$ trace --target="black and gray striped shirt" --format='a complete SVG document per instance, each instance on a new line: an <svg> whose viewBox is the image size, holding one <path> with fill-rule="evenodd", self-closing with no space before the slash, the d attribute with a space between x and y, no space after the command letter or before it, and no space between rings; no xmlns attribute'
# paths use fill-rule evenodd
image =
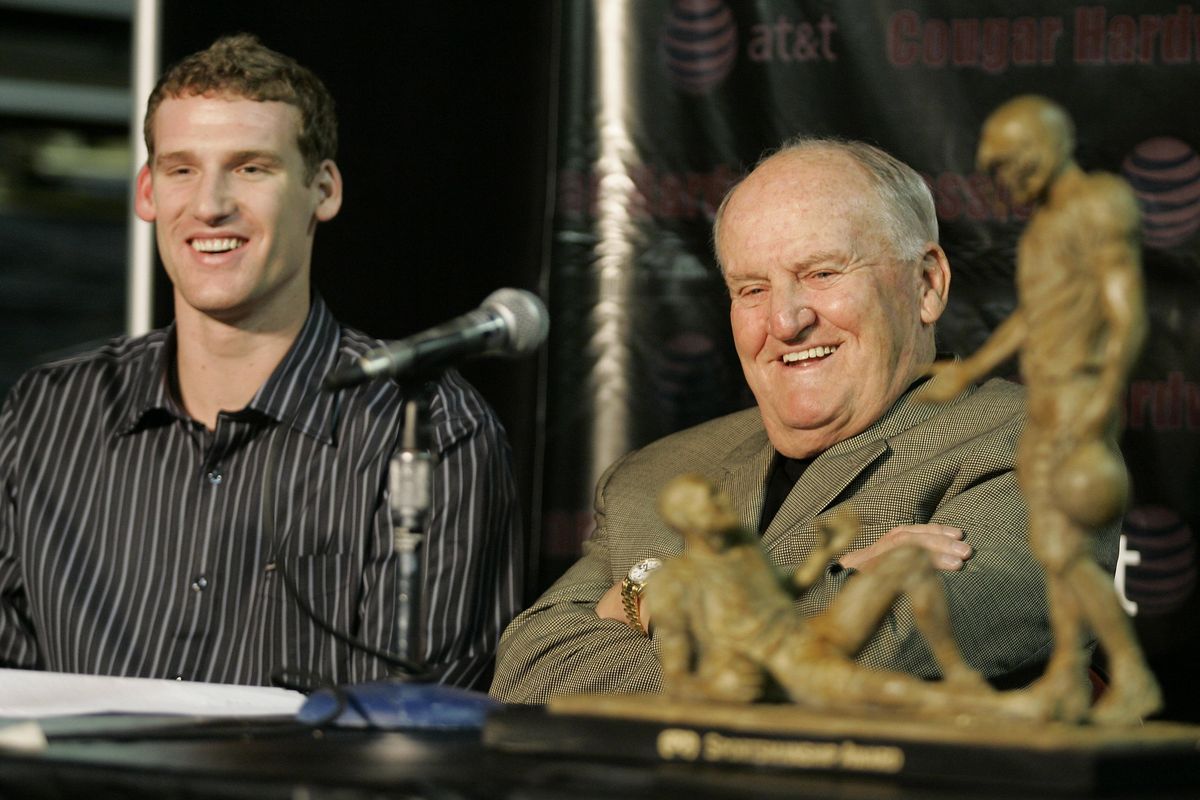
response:
<svg viewBox="0 0 1200 800"><path fill-rule="evenodd" d="M394 381L378 381L334 394L320 390L320 381L334 365L354 360L379 342L339 325L319 298L314 299L307 321L288 355L243 411L221 413L214 432L188 417L169 388L174 328L115 340L93 353L33 369L12 388L0 417L0 664L72 672L266 685L279 669L343 684L381 677L386 665L336 641L313 624L283 587L278 568L285 567L312 608L335 627L384 650L396 652L396 573L386 492L388 459L398 443L402 391ZM430 413L435 466L431 518L423 549L425 590L421 629L427 658L443 682L473 686L486 679L499 633L519 609L523 546L507 441L490 407L453 371L437 382Z"/></svg>

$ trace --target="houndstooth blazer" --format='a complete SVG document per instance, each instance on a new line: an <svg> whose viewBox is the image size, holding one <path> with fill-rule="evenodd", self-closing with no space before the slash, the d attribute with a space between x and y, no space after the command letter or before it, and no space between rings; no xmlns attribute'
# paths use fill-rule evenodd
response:
<svg viewBox="0 0 1200 800"><path fill-rule="evenodd" d="M1013 472L1014 453L1024 418L1024 389L1009 382L994 380L968 391L946 407L917 403L908 392L871 428L826 450L808 466L761 538L770 561L791 572L817 543L816 520L847 504L857 513L863 529L848 549L865 547L897 525L931 521L959 527L975 552L959 572L941 572L955 635L966 661L989 677L1026 672L1046 661L1050 646L1043 573L1026 544L1027 511ZM596 493L596 529L584 546L584 556L508 627L500 642L492 694L507 702L545 702L551 695L587 692L658 692L662 680L654 642L620 622L598 618L595 602L637 562L648 556L670 557L682 553L682 539L659 519L656 507L659 491L668 480L684 472L701 473L729 495L743 525L756 529L774 452L756 409L748 409L667 437L620 459L601 478ZM917 628L906 597L901 597L857 656L858 662L935 678L939 671ZM795 602L799 612L810 616L823 610L854 572L833 566ZM1102 563L1115 564L1118 526L1097 537L1096 552Z"/></svg>

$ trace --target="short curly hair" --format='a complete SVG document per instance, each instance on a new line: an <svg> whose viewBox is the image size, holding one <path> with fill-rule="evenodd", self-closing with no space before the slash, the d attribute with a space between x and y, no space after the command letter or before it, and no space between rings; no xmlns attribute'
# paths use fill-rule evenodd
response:
<svg viewBox="0 0 1200 800"><path fill-rule="evenodd" d="M337 149L337 123L333 97L318 77L293 59L266 47L253 35L242 33L219 38L208 48L188 56L174 65L161 77L148 99L143 128L145 142L150 160L154 158L154 120L156 111L164 99L206 95L238 97L258 101L279 101L298 107L301 117L298 145L305 164L305 182L311 182L322 161L335 158Z"/></svg>

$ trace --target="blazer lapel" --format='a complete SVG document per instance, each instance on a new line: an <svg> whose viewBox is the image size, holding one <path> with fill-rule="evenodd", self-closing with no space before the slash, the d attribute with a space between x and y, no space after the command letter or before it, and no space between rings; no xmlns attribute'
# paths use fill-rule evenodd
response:
<svg viewBox="0 0 1200 800"><path fill-rule="evenodd" d="M846 452L834 453L834 447L813 461L798 480L762 537L762 545L769 554L800 527L810 526L814 518L830 506L857 477L888 450L887 442L878 438ZM800 543L806 545L815 544L815 536L812 543Z"/></svg>
<svg viewBox="0 0 1200 800"><path fill-rule="evenodd" d="M783 543L807 553L815 544L814 518L832 505L861 474L890 450L887 440L937 414L938 407L913 400L913 391L922 381L916 381L883 416L866 430L829 448L812 462L793 488L762 537L762 545L769 554L778 550ZM723 464L726 472L718 487L728 493L740 521L751 530L757 530L765 495L766 481L775 451L761 428L730 451Z"/></svg>
<svg viewBox="0 0 1200 800"><path fill-rule="evenodd" d="M763 545L769 554L779 548L782 543L799 544L805 553L816 543L812 523L814 518L834 503L858 476L889 451L888 439L928 419L939 411L937 406L913 400L914 390L924 379L914 383L879 420L859 434L832 446L813 461L798 481L763 536Z"/></svg>
<svg viewBox="0 0 1200 800"><path fill-rule="evenodd" d="M764 430L760 428L729 452L722 464L725 471L723 477L718 479L717 488L727 494L740 522L750 530L757 530L765 493L766 480L775 452Z"/></svg>

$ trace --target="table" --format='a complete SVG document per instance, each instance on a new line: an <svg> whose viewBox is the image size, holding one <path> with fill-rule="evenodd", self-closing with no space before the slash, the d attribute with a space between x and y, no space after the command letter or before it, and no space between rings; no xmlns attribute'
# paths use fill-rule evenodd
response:
<svg viewBox="0 0 1200 800"><path fill-rule="evenodd" d="M568 757L548 758L497 752L483 747L478 730L387 732L311 728L286 718L263 720L181 720L177 718L108 716L66 720L56 726L47 721L48 747L38 754L0 750L0 797L61 798L287 798L295 800L378 798L447 798L517 800L590 800L595 797L646 800L742 798L815 798L921 800L1026 800L1039 794L1026 791L982 794L972 787L905 786L885 779L688 764L638 764ZM1190 800L1197 795L1192 787L1152 795L1163 800Z"/></svg>

